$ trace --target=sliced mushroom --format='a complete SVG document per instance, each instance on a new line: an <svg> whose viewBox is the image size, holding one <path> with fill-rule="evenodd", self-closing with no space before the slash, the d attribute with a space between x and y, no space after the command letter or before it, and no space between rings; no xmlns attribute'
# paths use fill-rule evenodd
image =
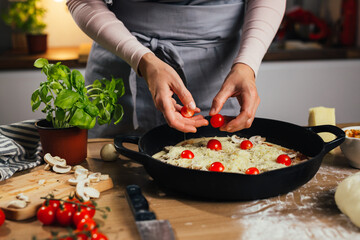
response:
<svg viewBox="0 0 360 240"><path fill-rule="evenodd" d="M265 141L265 138L264 138L260 136L256 135L249 138L249 140L254 144L260 144Z"/></svg>
<svg viewBox="0 0 360 240"><path fill-rule="evenodd" d="M85 192L85 187L88 187L90 183L90 180L88 179L83 179L85 180L81 180L77 183L76 188L76 195L84 201L88 201L90 198Z"/></svg>
<svg viewBox="0 0 360 240"><path fill-rule="evenodd" d="M67 173L71 171L71 166L67 165L65 166L58 165L54 165L52 168L54 172L59 173Z"/></svg>
<svg viewBox="0 0 360 240"><path fill-rule="evenodd" d="M70 179L68 179L68 183L73 186L76 186L79 181L78 179L72 178Z"/></svg>
<svg viewBox="0 0 360 240"><path fill-rule="evenodd" d="M85 195L86 195L91 198L99 198L100 194L100 193L97 189L90 187L85 187L84 190Z"/></svg>
<svg viewBox="0 0 360 240"><path fill-rule="evenodd" d="M108 180L109 179L109 175L107 174L101 174L100 179L101 181Z"/></svg>
<svg viewBox="0 0 360 240"><path fill-rule="evenodd" d="M80 165L77 165L73 166L72 170L75 171L78 169L86 169L86 168Z"/></svg>
<svg viewBox="0 0 360 240"><path fill-rule="evenodd" d="M100 181L101 173L99 172L95 172L97 173L91 173L88 177L90 181L90 182L94 182L95 183Z"/></svg>
<svg viewBox="0 0 360 240"><path fill-rule="evenodd" d="M51 165L47 163L44 168L44 170L47 170L45 171L50 170L51 170Z"/></svg>
<svg viewBox="0 0 360 240"><path fill-rule="evenodd" d="M236 135L232 135L231 137L231 141L236 144L236 143L240 143L246 138L242 138Z"/></svg>
<svg viewBox="0 0 360 240"><path fill-rule="evenodd" d="M30 202L29 197L23 194L24 193L20 193L15 197L19 200L21 200L27 202L25 203L29 203Z"/></svg>
<svg viewBox="0 0 360 240"><path fill-rule="evenodd" d="M10 202L9 203L7 207L12 208L16 208L18 209L25 208L27 204L27 202L22 200L14 200Z"/></svg>
<svg viewBox="0 0 360 240"><path fill-rule="evenodd" d="M87 178L88 173L89 173L88 169L82 168L77 168L75 171L75 178L78 179L82 179Z"/></svg>
<svg viewBox="0 0 360 240"><path fill-rule="evenodd" d="M52 157L50 153L48 153L44 155L44 161L51 166L58 165L62 166L66 166L66 161L61 160L61 158L56 158Z"/></svg>

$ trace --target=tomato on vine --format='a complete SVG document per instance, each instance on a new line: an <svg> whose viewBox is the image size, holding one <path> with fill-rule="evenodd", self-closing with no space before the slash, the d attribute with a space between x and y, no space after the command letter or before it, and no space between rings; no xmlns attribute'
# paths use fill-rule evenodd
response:
<svg viewBox="0 0 360 240"><path fill-rule="evenodd" d="M5 220L5 216L4 212L0 209L0 226L4 224Z"/></svg>
<svg viewBox="0 0 360 240"><path fill-rule="evenodd" d="M79 223L80 223L82 219L88 219L92 217L89 214L89 212L82 210L79 211L77 211L73 214L72 221L75 227L77 227Z"/></svg>
<svg viewBox="0 0 360 240"><path fill-rule="evenodd" d="M79 222L77 226L77 230L82 231L89 231L93 230L97 228L97 224L96 224L95 220L94 220L91 218L87 219L83 219Z"/></svg>
<svg viewBox="0 0 360 240"><path fill-rule="evenodd" d="M221 114L217 114L213 116L212 116L210 120L210 125L211 123L212 127L217 128L221 127L224 123L225 122L224 118Z"/></svg>
<svg viewBox="0 0 360 240"><path fill-rule="evenodd" d="M212 149L210 150L214 150L218 151L223 149L222 148L221 142L215 139L210 139L212 140L209 140L207 144L207 148Z"/></svg>
<svg viewBox="0 0 360 240"><path fill-rule="evenodd" d="M102 233L95 230L96 231L92 231L91 234L91 240L107 240L108 238Z"/></svg>
<svg viewBox="0 0 360 240"><path fill-rule="evenodd" d="M73 213L71 208L67 207L64 205L63 207L59 207L56 212L56 220L60 225L65 226L69 226L73 223L72 222Z"/></svg>
<svg viewBox="0 0 360 240"><path fill-rule="evenodd" d="M53 208L54 207L48 206L42 205L37 212L37 219L45 225L50 225L54 223L55 221L55 212Z"/></svg>
<svg viewBox="0 0 360 240"><path fill-rule="evenodd" d="M89 214L91 218L93 218L95 214L96 210L95 211L95 206L91 201L87 201L87 202L80 203L82 204L81 209L87 211ZM87 206L82 206L85 205Z"/></svg>

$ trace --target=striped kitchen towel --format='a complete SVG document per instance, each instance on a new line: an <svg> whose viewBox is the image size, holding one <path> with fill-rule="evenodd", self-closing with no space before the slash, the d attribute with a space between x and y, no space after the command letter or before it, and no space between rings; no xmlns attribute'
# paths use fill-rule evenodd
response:
<svg viewBox="0 0 360 240"><path fill-rule="evenodd" d="M41 150L41 147L39 135L35 127L35 122L38 120L29 120L7 125L0 125L0 181L4 180L12 176L15 172L24 170L35 167L41 164L42 160L41 156L39 154Z"/></svg>

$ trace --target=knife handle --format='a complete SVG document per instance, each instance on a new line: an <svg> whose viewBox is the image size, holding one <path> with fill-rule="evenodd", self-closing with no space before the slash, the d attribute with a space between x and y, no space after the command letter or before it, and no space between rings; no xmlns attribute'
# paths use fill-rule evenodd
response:
<svg viewBox="0 0 360 240"><path fill-rule="evenodd" d="M148 202L144 196L142 194L140 187L137 185L128 185L126 188L126 198L130 206L135 219L137 221L153 220L157 218L154 212L150 211L149 210L149 206Z"/></svg>

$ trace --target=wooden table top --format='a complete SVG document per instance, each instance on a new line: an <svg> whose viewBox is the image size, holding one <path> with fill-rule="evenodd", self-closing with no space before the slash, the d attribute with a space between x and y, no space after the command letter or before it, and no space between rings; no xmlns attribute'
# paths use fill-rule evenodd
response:
<svg viewBox="0 0 360 240"><path fill-rule="evenodd" d="M105 233L109 239L140 239L132 214L124 195L125 187L130 184L136 184L140 186L145 196L149 200L150 209L156 213L158 219L166 219L170 221L177 239L195 240L228 239L355 239L360 239L360 229L351 223L349 219L338 210L334 200L334 194L337 186L344 178L359 171L349 166L339 147L331 154L327 154L324 158L321 166L315 177L306 184L294 191L280 196L261 200L242 202L219 202L199 200L184 197L174 192L164 192L150 177L142 166L133 161L122 156L115 162L103 162L99 156L100 148L112 139L90 139L88 147L88 159L83 165L91 170L110 174L116 187L103 193L97 202L99 206L107 206L112 209L105 221L99 216L95 215L95 219L100 223L99 231ZM0 228L0 239L30 239L35 236L39 239L44 239L50 236L50 231L65 231L62 227L44 226L35 218L26 220L17 222L6 220L5 224ZM128 144L129 148L137 149L135 145Z"/></svg>

